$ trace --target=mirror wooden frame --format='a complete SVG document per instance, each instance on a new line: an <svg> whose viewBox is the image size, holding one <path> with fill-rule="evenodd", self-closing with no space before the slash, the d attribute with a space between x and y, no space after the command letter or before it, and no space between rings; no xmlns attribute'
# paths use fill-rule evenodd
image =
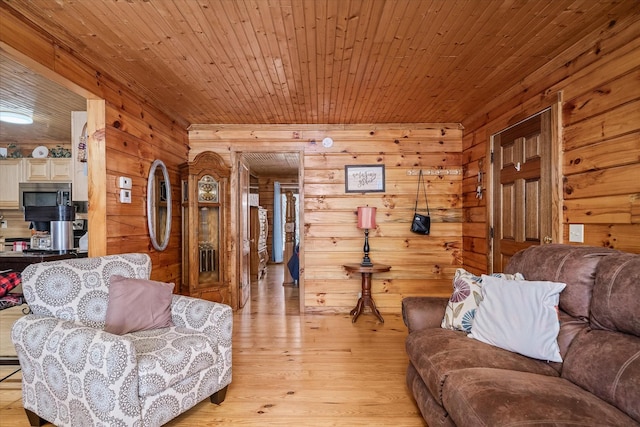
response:
<svg viewBox="0 0 640 427"><path fill-rule="evenodd" d="M147 187L147 219L149 234L153 247L157 250L161 251L165 250L169 242L171 227L172 204L171 191L171 186L167 169L163 161L159 160L155 160L152 164L149 173ZM155 219L157 215L157 206L155 202L155 196L160 190L160 188L155 188L156 181L155 177L157 168L162 171L164 182L166 186L163 196L166 196L166 222L164 235L160 242L158 242L155 223Z"/></svg>

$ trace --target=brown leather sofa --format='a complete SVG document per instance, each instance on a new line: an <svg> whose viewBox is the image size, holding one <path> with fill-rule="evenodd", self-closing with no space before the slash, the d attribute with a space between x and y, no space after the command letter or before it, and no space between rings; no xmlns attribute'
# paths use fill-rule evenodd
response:
<svg viewBox="0 0 640 427"><path fill-rule="evenodd" d="M544 280L567 283L560 296L559 315L561 323L558 341L563 362L557 363L534 359L468 338L466 333L440 328L447 302L446 298L408 297L403 300L403 318L410 332L405 343L409 361L407 384L424 418L430 427L443 426L603 426L640 426L640 255L593 247L555 244L531 247L514 255L505 269L506 273L521 272L527 280Z"/></svg>

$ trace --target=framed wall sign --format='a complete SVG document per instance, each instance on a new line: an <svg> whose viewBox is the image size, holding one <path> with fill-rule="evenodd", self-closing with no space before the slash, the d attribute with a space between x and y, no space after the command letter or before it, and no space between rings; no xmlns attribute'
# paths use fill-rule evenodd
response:
<svg viewBox="0 0 640 427"><path fill-rule="evenodd" d="M345 165L345 193L385 192L385 169L384 165Z"/></svg>

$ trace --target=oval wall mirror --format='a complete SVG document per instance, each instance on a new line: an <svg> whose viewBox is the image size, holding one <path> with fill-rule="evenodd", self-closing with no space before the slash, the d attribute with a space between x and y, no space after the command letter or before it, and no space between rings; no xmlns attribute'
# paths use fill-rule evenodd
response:
<svg viewBox="0 0 640 427"><path fill-rule="evenodd" d="M166 166L162 160L155 160L151 166L148 179L147 190L147 217L149 232L153 247L157 250L165 250L169 242L169 238L171 229L171 190L169 176Z"/></svg>

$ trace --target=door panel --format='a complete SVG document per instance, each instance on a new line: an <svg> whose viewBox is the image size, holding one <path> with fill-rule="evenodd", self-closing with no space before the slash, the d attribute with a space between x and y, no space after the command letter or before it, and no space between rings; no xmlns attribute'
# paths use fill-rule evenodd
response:
<svg viewBox="0 0 640 427"><path fill-rule="evenodd" d="M521 249L546 242L552 237L552 166L551 109L546 111L494 136L493 143L494 162L493 167L494 187L493 222L494 231L493 250L493 271L503 271L510 257Z"/></svg>
<svg viewBox="0 0 640 427"><path fill-rule="evenodd" d="M242 308L250 298L250 220L249 189L250 181L248 164L242 159L239 160L238 169L239 176L238 183L239 187L238 192L240 199L238 204L239 208L238 214L239 218L238 224L240 228L239 233L241 244L239 249L240 253L239 259L240 263L239 292L238 291L239 308Z"/></svg>

